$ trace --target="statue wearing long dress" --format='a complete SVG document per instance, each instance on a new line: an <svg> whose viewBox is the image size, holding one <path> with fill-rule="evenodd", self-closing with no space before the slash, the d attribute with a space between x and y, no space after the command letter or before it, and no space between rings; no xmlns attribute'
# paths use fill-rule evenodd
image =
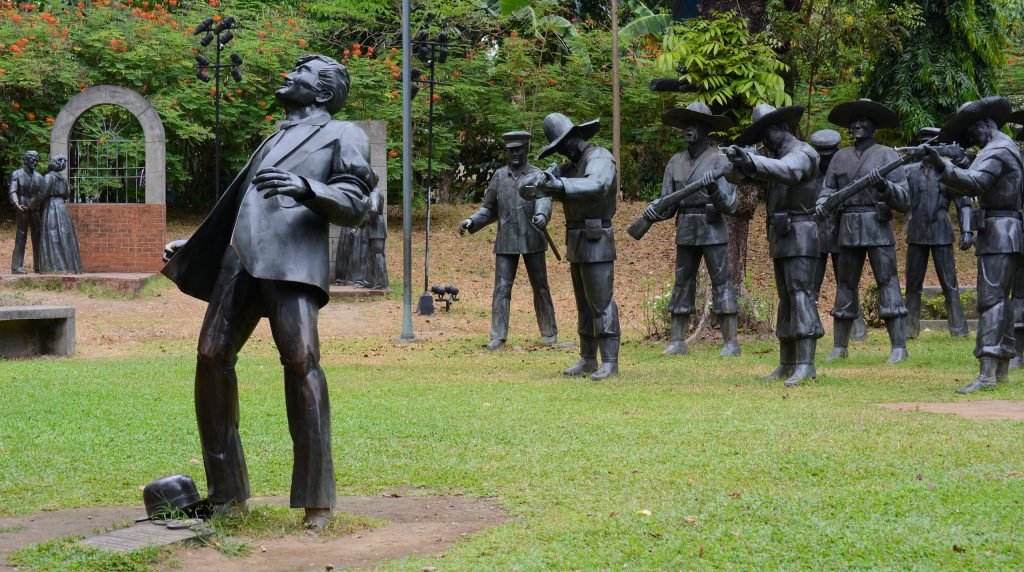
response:
<svg viewBox="0 0 1024 572"><path fill-rule="evenodd" d="M67 158L58 154L51 161L44 179L44 193L41 209L37 265L36 271L40 273L82 273L82 265L77 237L66 203L70 195L68 183L60 173L67 168Z"/></svg>

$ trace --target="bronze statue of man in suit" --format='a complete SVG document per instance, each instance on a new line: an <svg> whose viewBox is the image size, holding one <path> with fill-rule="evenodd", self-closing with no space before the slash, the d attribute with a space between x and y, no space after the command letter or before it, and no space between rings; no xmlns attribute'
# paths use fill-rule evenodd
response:
<svg viewBox="0 0 1024 572"><path fill-rule="evenodd" d="M8 192L9 199L16 210L16 231L15 246L12 256L12 272L16 274L25 274L24 256L27 239L31 240L33 255L33 270L40 271L38 262L42 196L45 191L44 176L35 170L40 160L38 152L29 150L23 157L23 167L14 171L11 176Z"/></svg>
<svg viewBox="0 0 1024 572"><path fill-rule="evenodd" d="M514 131L503 134L508 155L508 165L498 169L491 178L480 209L458 225L460 235L467 231L473 234L492 222L497 222L497 235L494 246L496 258L490 339L485 348L496 351L505 344L508 332L511 292L521 254L534 294L534 307L543 345L554 346L557 340L557 330L553 303L547 275L546 254L548 247L544 232L551 215L551 198L528 200L519 196L517 185L520 178L540 171L528 163L529 142L532 136L527 131Z"/></svg>
<svg viewBox="0 0 1024 572"><path fill-rule="evenodd" d="M275 94L288 115L277 131L263 142L191 239L169 243L164 256L169 260L163 271L183 292L209 302L199 338L195 390L196 408L210 498L217 513L234 514L244 511L250 489L240 437L237 381L234 367L238 353L262 317L267 316L284 367L285 399L294 454L290 506L305 509L305 525L320 530L329 522L335 501L335 480L331 451L329 402L326 380L319 363L318 310L328 302L329 260L329 225L356 226L369 210L369 195L378 179L370 167L369 139L354 123L330 119L345 103L350 82L346 68L327 56L313 55L301 57Z"/></svg>

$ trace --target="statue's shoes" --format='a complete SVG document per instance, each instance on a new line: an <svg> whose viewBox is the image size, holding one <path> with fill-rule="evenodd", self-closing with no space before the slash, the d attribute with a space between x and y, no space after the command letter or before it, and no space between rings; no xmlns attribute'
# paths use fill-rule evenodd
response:
<svg viewBox="0 0 1024 572"><path fill-rule="evenodd" d="M736 357L741 355L741 348L738 342L734 340L724 344L720 352L720 357Z"/></svg>
<svg viewBox="0 0 1024 572"><path fill-rule="evenodd" d="M794 369L792 376L787 379L784 383L785 387L792 387L807 379L816 379L816 372L813 364L797 364Z"/></svg>
<svg viewBox="0 0 1024 572"><path fill-rule="evenodd" d="M247 506L245 501L229 501L224 503L214 503L212 507L211 514L211 518L223 518L232 519L239 518L247 514Z"/></svg>
<svg viewBox="0 0 1024 572"><path fill-rule="evenodd" d="M767 375L760 378L761 381L766 382L773 382L780 379L789 378L793 373L795 366L793 365L784 365L780 364L774 371Z"/></svg>
<svg viewBox="0 0 1024 572"><path fill-rule="evenodd" d="M981 390L994 389L997 383L993 380L979 378L956 390L960 394L969 394Z"/></svg>
<svg viewBox="0 0 1024 572"><path fill-rule="evenodd" d="M686 355L688 352L688 346L684 340L672 340L663 352L666 355Z"/></svg>
<svg viewBox="0 0 1024 572"><path fill-rule="evenodd" d="M551 347L555 347L557 344L557 336L543 336L540 341L540 345Z"/></svg>
<svg viewBox="0 0 1024 572"><path fill-rule="evenodd" d="M834 347L830 353L824 358L824 361L828 362L842 359L846 359L848 356L848 349L846 348Z"/></svg>
<svg viewBox="0 0 1024 572"><path fill-rule="evenodd" d="M619 373L618 372L617 362L609 362L605 361L590 377L594 380L601 380L613 377L618 377Z"/></svg>
<svg viewBox="0 0 1024 572"><path fill-rule="evenodd" d="M505 344L505 340L495 339L491 339L484 347L488 350L494 351L502 348Z"/></svg>
<svg viewBox="0 0 1024 572"><path fill-rule="evenodd" d="M595 358L581 358L579 362L568 368L563 371L563 374L567 376L577 376L588 375L598 370L598 365Z"/></svg>
<svg viewBox="0 0 1024 572"><path fill-rule="evenodd" d="M303 522L303 526L307 529L314 532L320 532L329 524L332 518L331 509L306 508Z"/></svg>
<svg viewBox="0 0 1024 572"><path fill-rule="evenodd" d="M14 269L13 268L12 273L17 274L27 274L26 270L23 268L17 268L19 269Z"/></svg>
<svg viewBox="0 0 1024 572"><path fill-rule="evenodd" d="M887 361L888 364L896 364L905 361L909 357L909 353L905 347L893 347L890 356Z"/></svg>

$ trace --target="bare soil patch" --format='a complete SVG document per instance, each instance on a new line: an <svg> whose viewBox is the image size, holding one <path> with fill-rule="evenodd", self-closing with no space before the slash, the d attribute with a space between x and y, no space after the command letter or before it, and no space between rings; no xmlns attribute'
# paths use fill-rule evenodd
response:
<svg viewBox="0 0 1024 572"><path fill-rule="evenodd" d="M451 545L467 535L509 521L510 517L498 505L496 499L459 496L401 496L400 492L379 496L339 497L336 509L341 512L364 515L389 521L380 528L327 540L311 535L262 540L241 538L253 545L252 555L242 558L230 558L209 547L182 547L175 549L175 557L162 569L197 571L264 571L323 570L329 565L338 568L371 568L386 560L417 556L439 556ZM88 535L99 529L107 528L146 516L142 507L80 508L7 518L0 521L0 527L11 532L0 532L0 572L14 572L6 562L5 555L25 547L72 535ZM288 506L287 497L252 498L252 504L264 503Z"/></svg>
<svg viewBox="0 0 1024 572"><path fill-rule="evenodd" d="M965 418L975 420L1024 420L1024 400L985 400L983 401L949 402L903 402L878 404L878 406L889 409L901 411L923 411L935 413L944 413L958 415Z"/></svg>

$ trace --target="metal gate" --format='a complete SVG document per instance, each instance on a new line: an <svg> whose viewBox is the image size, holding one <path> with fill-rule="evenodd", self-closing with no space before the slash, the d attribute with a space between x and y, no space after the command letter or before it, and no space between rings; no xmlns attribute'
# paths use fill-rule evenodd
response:
<svg viewBox="0 0 1024 572"><path fill-rule="evenodd" d="M126 117L123 109L115 106L100 106L89 111L76 122L69 144L69 180L72 202L131 203L145 203L145 166L146 144L138 123L130 114Z"/></svg>

